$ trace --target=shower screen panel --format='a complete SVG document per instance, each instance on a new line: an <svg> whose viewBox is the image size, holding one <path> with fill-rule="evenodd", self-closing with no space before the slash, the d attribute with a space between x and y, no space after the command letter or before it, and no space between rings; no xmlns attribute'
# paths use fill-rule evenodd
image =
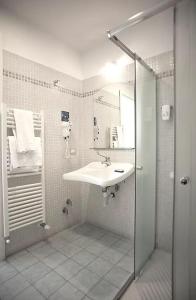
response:
<svg viewBox="0 0 196 300"><path fill-rule="evenodd" d="M136 98L136 176L136 186L135 219L135 275L138 274L154 250L155 242L155 225L156 191L156 78L153 72L147 69L146 67L136 60L135 62L136 66L135 94Z"/></svg>

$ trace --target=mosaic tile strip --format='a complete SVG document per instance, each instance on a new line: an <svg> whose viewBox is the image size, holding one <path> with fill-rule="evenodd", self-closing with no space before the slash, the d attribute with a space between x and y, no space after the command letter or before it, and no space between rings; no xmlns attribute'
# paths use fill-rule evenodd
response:
<svg viewBox="0 0 196 300"><path fill-rule="evenodd" d="M38 80L22 74L13 72L5 69L3 69L3 76L26 82L29 83L43 87L51 89L54 89L54 87L52 83L49 83L45 81ZM71 95L77 97L83 98L95 95L95 94L101 90L102 89L96 89L92 90L82 93L66 88L65 88L61 86L56 86L58 87L55 87L59 92ZM161 72L157 74L157 78L159 79L171 76L175 75L174 74L174 69L162 72Z"/></svg>
<svg viewBox="0 0 196 300"><path fill-rule="evenodd" d="M52 89L53 89L54 87L53 84L43 81L35 79L25 75L9 71L10 70L3 69L3 76L4 76L18 80L19 80L36 85L47 88ZM69 94L78 97L84 97L84 94L76 91L59 86L57 87L55 87L55 90L56 88L59 92ZM89 91L88 93L90 93Z"/></svg>
<svg viewBox="0 0 196 300"><path fill-rule="evenodd" d="M106 101L95 99L94 101L97 103L107 106L114 109L120 110L120 107L109 103Z"/></svg>
<svg viewBox="0 0 196 300"><path fill-rule="evenodd" d="M174 70L167 70L169 71L165 71L157 74L157 78L160 79L168 77L174 76Z"/></svg>
<svg viewBox="0 0 196 300"><path fill-rule="evenodd" d="M88 97L94 95L102 89L96 89L94 90L90 90L92 91L85 92L81 95L84 95L81 97Z"/></svg>

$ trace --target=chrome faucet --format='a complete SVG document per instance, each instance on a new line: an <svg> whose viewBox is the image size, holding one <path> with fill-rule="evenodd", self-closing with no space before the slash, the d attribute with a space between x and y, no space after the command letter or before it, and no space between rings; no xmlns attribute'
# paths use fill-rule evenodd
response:
<svg viewBox="0 0 196 300"><path fill-rule="evenodd" d="M111 165L111 161L109 156L104 155L100 154L97 150L97 155L101 156L102 157L106 159L100 163L107 165L105 166L110 166Z"/></svg>

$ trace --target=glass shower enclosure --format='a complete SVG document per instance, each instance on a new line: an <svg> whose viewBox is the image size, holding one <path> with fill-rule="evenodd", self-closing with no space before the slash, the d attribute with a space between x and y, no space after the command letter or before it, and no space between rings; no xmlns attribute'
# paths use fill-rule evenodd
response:
<svg viewBox="0 0 196 300"><path fill-rule="evenodd" d="M108 37L111 41L130 57L134 60L134 72L135 76L134 81L135 118L135 213L134 244L134 279L138 276L146 263L154 251L156 242L155 236L156 232L156 151L156 102L156 76L153 70L135 53L134 53L114 35Z"/></svg>
<svg viewBox="0 0 196 300"><path fill-rule="evenodd" d="M135 276L139 273L152 253L155 247L155 226L156 204L156 77L152 71L136 60L135 61L135 98L136 126L135 135L136 141L135 164L135 223L135 249L134 253L135 261Z"/></svg>

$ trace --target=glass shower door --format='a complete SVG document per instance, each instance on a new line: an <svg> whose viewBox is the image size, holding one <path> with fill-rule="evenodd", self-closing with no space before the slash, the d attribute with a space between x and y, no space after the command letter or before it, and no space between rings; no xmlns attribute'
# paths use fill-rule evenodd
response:
<svg viewBox="0 0 196 300"><path fill-rule="evenodd" d="M136 137L136 191L135 224L135 275L137 275L144 265L152 253L155 245L155 224L156 190L156 79L154 73L143 66L140 62L136 61Z"/></svg>

